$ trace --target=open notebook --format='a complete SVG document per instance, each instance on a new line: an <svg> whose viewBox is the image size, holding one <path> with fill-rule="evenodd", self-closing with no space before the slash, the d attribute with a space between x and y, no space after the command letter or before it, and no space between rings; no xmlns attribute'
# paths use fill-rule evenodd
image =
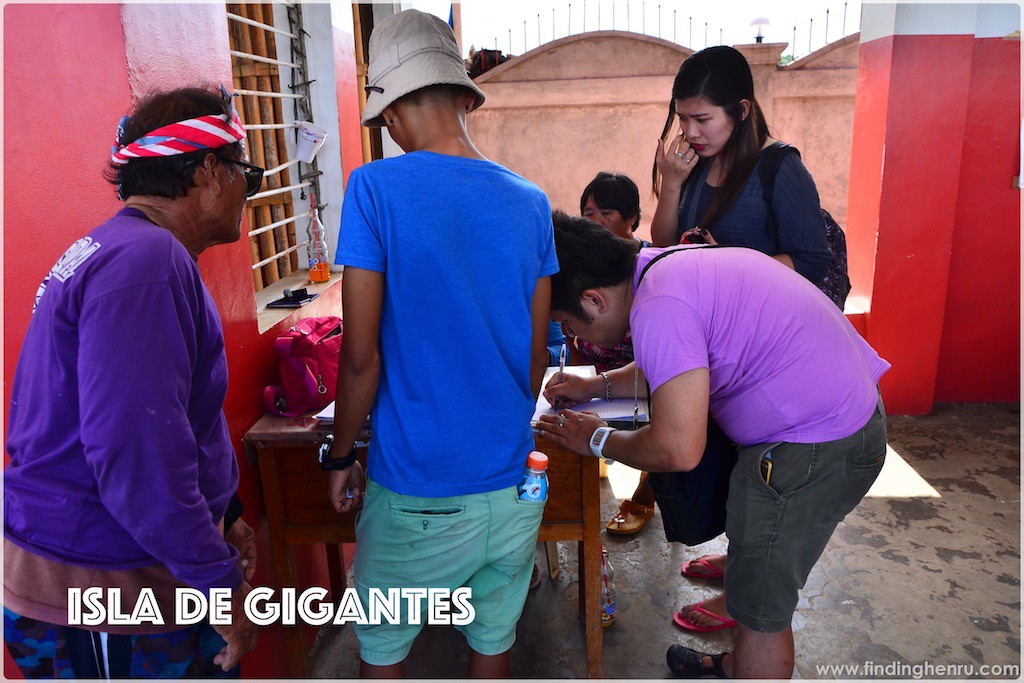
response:
<svg viewBox="0 0 1024 683"><path fill-rule="evenodd" d="M611 400L593 399L588 403L569 406L574 411L590 411L595 412L603 419L609 422L632 423L634 411L634 400L630 398L616 398ZM535 411L530 424L535 424L541 414L556 414L554 410L542 394L537 401ZM592 377L596 375L596 370L593 365L586 366L567 366L564 372L584 377ZM324 424L333 424L335 413L335 403L333 402L314 416ZM649 422L647 399L641 398L639 402L639 422ZM552 376L559 371L557 367L547 367L542 385L546 386Z"/></svg>
<svg viewBox="0 0 1024 683"><path fill-rule="evenodd" d="M333 401L322 410L314 415L315 419L328 424L333 424L335 417L335 402Z"/></svg>
<svg viewBox="0 0 1024 683"><path fill-rule="evenodd" d="M634 412L634 398L593 399L587 403L568 406L569 409L580 412L585 411L593 412L603 419L608 422L632 423ZM557 413L541 392L537 402L535 412L530 424L536 424L540 416L546 414L552 415ZM584 377L596 377L596 368L592 365L585 366L566 366L565 373ZM648 422L648 404L646 398L640 398L638 422ZM558 367L548 367L545 373L542 387L547 385L551 378L559 371Z"/></svg>

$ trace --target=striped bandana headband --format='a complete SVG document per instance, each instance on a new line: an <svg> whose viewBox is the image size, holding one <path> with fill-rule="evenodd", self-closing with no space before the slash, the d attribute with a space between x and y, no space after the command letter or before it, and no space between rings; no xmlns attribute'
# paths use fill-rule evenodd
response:
<svg viewBox="0 0 1024 683"><path fill-rule="evenodd" d="M247 133L232 103L231 115L208 115L190 119L160 127L124 146L120 144L129 116L122 117L118 125L114 144L112 148L111 160L114 164L123 165L132 159L142 158L165 157L207 149L213 149L245 140ZM227 101L231 101L231 97L222 84L221 91Z"/></svg>

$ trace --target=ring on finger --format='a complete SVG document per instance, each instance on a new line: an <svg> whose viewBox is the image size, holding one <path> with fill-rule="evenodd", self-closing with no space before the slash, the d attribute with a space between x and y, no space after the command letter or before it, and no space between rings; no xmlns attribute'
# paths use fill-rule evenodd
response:
<svg viewBox="0 0 1024 683"><path fill-rule="evenodd" d="M685 156L684 154L679 152L675 152L675 155L681 159L684 159L685 161Z"/></svg>
<svg viewBox="0 0 1024 683"><path fill-rule="evenodd" d="M564 427L565 415L563 414L559 416L558 425L560 427Z"/></svg>

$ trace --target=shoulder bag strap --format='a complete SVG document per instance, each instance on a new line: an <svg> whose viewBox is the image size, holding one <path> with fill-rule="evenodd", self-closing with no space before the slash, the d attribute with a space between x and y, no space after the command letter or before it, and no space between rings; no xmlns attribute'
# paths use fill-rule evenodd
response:
<svg viewBox="0 0 1024 683"><path fill-rule="evenodd" d="M691 247L668 249L650 260L644 267L637 281L637 290L639 286L648 270L658 261L672 254L680 252L693 250L695 247ZM708 244L697 247L700 249L731 248L730 245L712 245Z"/></svg>
<svg viewBox="0 0 1024 683"><path fill-rule="evenodd" d="M662 259L673 254L680 252L700 249L729 248L728 245L706 245L699 247L681 247L667 250L651 259L644 267L637 281L637 291L641 283L648 270L657 262ZM650 386L645 377L645 383L647 386L648 406L649 410L648 415L650 421L653 410L653 406L651 402L651 395Z"/></svg>
<svg viewBox="0 0 1024 683"><path fill-rule="evenodd" d="M772 203L776 177L780 166L786 155L791 152L799 156L799 152L795 147L780 141L776 141L762 151L758 172L762 188L762 195L767 207L768 216L767 231L774 241L778 244L778 226Z"/></svg>

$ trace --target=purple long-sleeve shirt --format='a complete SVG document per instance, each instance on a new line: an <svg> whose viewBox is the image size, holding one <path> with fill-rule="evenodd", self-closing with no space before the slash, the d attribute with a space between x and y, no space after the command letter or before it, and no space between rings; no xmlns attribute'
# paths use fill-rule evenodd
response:
<svg viewBox="0 0 1024 683"><path fill-rule="evenodd" d="M51 559L86 568L129 569L163 562L180 581L203 591L215 586L237 587L242 581L237 550L225 542L217 526L238 483L238 469L222 409L227 387L227 368L220 316L191 256L178 240L134 209L125 209L74 244L57 263L41 286L15 374L6 446L11 462L4 474L5 536L26 550Z"/></svg>

